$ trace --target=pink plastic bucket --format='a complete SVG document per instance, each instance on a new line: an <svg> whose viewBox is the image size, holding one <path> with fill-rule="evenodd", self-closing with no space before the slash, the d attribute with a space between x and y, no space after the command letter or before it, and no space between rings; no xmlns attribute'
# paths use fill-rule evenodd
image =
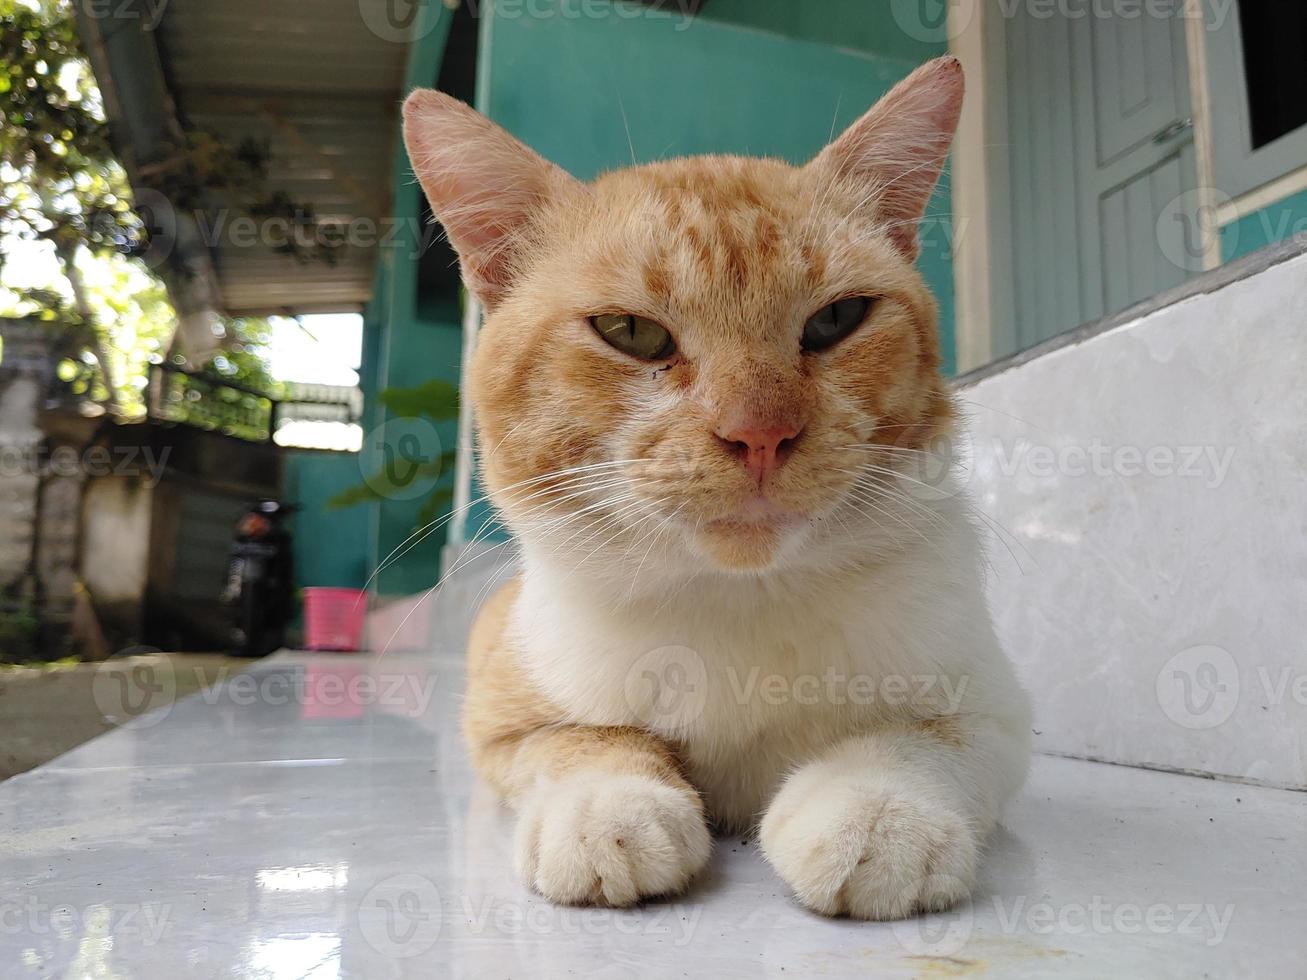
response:
<svg viewBox="0 0 1307 980"><path fill-rule="evenodd" d="M365 591L349 588L312 587L304 589L305 648L317 651L357 651L361 648L364 622L367 609L367 599Z"/></svg>

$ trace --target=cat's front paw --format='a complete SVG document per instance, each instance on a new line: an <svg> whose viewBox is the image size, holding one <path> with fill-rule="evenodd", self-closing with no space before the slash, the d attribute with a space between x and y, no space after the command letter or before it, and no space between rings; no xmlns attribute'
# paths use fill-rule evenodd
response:
<svg viewBox="0 0 1307 980"><path fill-rule="evenodd" d="M804 905L820 913L876 920L899 919L919 913L945 909L966 900L974 883L978 847L975 833L948 802L910 782L884 778L798 772L782 788L766 813L760 829L760 844L769 861Z"/></svg>
<svg viewBox="0 0 1307 980"><path fill-rule="evenodd" d="M523 804L516 832L516 864L526 882L546 897L558 903L627 906L644 898L680 892L706 863L712 845L700 801L689 792L643 776L580 773L538 788Z"/></svg>

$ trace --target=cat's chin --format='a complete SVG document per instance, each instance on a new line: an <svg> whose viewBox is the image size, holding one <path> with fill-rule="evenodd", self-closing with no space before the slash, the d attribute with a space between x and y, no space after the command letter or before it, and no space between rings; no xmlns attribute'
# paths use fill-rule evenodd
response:
<svg viewBox="0 0 1307 980"><path fill-rule="evenodd" d="M721 568L734 571L762 571L774 565L787 540L796 533L802 522L797 516L787 515L761 518L731 517L708 522L698 530L697 537L700 548Z"/></svg>

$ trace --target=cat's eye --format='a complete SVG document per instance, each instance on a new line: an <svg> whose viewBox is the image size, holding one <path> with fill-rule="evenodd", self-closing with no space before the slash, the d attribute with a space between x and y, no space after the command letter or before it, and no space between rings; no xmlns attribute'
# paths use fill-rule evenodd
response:
<svg viewBox="0 0 1307 980"><path fill-rule="evenodd" d="M653 320L632 314L601 314L590 318L595 330L605 341L618 350L637 359L651 361L665 360L675 352L675 343L669 331Z"/></svg>
<svg viewBox="0 0 1307 980"><path fill-rule="evenodd" d="M849 335L864 322L874 302L873 298L861 296L842 299L820 310L808 319L803 331L802 346L805 351L822 351L832 346Z"/></svg>

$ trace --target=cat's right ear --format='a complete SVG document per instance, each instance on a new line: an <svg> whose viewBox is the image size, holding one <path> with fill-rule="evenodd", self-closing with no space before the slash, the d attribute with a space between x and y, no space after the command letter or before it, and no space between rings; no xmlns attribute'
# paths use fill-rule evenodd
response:
<svg viewBox="0 0 1307 980"><path fill-rule="evenodd" d="M544 203L580 188L580 183L467 105L441 92L421 89L413 92L404 103L404 137L411 162L433 211L458 254L466 287L489 308L493 308L509 289L518 264L518 251L532 222Z"/></svg>

